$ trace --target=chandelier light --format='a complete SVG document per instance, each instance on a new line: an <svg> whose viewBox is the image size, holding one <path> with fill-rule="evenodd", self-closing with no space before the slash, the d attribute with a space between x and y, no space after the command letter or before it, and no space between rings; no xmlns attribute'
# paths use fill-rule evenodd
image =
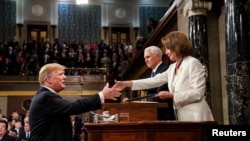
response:
<svg viewBox="0 0 250 141"><path fill-rule="evenodd" d="M88 4L88 0L76 0L76 4Z"/></svg>

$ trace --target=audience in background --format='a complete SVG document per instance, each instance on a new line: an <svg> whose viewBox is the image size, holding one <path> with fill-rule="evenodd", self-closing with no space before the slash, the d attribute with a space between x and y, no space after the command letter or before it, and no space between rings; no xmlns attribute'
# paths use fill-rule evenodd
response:
<svg viewBox="0 0 250 141"><path fill-rule="evenodd" d="M9 136L8 123L7 119L1 118L0 119L0 140L3 141L15 141L16 138L10 135Z"/></svg>
<svg viewBox="0 0 250 141"><path fill-rule="evenodd" d="M21 133L23 132L20 130L22 126L22 124L20 120L19 120L15 122L14 127L10 130L16 134L16 138L19 139L20 132Z"/></svg>
<svg viewBox="0 0 250 141"><path fill-rule="evenodd" d="M72 115L70 116L71 118L72 128L73 132L73 136L72 141L81 141L83 137L82 133L83 123L81 118L76 115Z"/></svg>
<svg viewBox="0 0 250 141"><path fill-rule="evenodd" d="M2 118L6 118L6 116L2 113L2 109L0 107L0 120Z"/></svg>
<svg viewBox="0 0 250 141"><path fill-rule="evenodd" d="M58 63L67 67L70 68L70 72L65 72L69 75L77 75L83 73L89 73L87 72L78 72L82 70L78 68L100 68L104 67L111 72L108 73L112 74L123 73L120 71L124 71L128 64L140 49L143 43L139 40L137 45L133 46L130 41L123 41L123 43L117 43L111 42L107 45L102 39L98 44L97 40L92 43L88 41L79 41L78 44L74 38L68 43L64 38L60 43L60 39L55 39L53 43L48 39L44 39L37 42L29 38L20 45L15 36L13 39L0 41L0 75L37 75L38 70L44 65L48 63Z"/></svg>
<svg viewBox="0 0 250 141"><path fill-rule="evenodd" d="M6 116L0 116L0 141L29 141L29 139L27 135L29 135L30 134L26 134L30 131L29 124L29 120L28 115L29 111L26 111L25 115L21 115L16 111L15 111L10 114L12 115ZM1 114L1 110L0 108L0 112Z"/></svg>
<svg viewBox="0 0 250 141"><path fill-rule="evenodd" d="M151 34L156 28L159 22L152 18L149 18L147 21L147 26L149 34L150 37Z"/></svg>
<svg viewBox="0 0 250 141"><path fill-rule="evenodd" d="M30 135L30 127L29 122L25 122L24 125L24 131L19 134L18 141L29 141Z"/></svg>

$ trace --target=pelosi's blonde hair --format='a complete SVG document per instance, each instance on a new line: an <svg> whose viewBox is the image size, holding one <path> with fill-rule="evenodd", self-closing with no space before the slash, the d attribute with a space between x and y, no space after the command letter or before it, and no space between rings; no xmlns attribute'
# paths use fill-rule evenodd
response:
<svg viewBox="0 0 250 141"><path fill-rule="evenodd" d="M171 32L161 38L162 45L167 49L172 50L170 51L175 51L177 55L178 56L182 58L186 57L187 56L192 55L193 51L193 48L191 42L186 34L182 32L178 31L175 31Z"/></svg>

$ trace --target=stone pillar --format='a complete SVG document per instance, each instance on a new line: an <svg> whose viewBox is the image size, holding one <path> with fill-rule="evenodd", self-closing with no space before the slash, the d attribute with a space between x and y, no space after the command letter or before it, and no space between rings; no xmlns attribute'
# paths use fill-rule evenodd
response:
<svg viewBox="0 0 250 141"><path fill-rule="evenodd" d="M189 37L192 43L194 50L194 57L195 57L201 61L201 62L208 71L209 64L208 59L208 50L207 23L206 19L207 15L207 11L211 10L212 6L212 3L210 2L201 1L197 0L189 0L184 7L184 16L188 16L189 18ZM210 92L209 81L206 82L208 82L207 87L207 101L210 106L211 104L211 98L209 92Z"/></svg>
<svg viewBox="0 0 250 141"><path fill-rule="evenodd" d="M226 14L225 20L226 42L226 52L227 56L226 60L227 64L226 63L227 69L227 87L229 111L229 124L237 125L241 125L250 124L250 82L250 76L249 78L250 72L250 54L248 30L249 21L248 20L247 9L248 5L247 0L225 0L225 16Z"/></svg>

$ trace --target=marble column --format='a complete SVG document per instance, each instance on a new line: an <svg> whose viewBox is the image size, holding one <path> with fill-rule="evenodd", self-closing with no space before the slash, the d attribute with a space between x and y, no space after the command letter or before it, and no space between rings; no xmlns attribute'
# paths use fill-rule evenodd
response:
<svg viewBox="0 0 250 141"><path fill-rule="evenodd" d="M207 11L211 10L212 6L212 3L210 2L201 1L197 0L189 0L184 7L184 16L188 16L189 18L189 37L192 43L194 49L194 53L193 56L199 59L206 69L207 71L209 66L208 57L208 46L207 27ZM207 81L207 101L210 106L211 104L211 98L209 93L210 89L209 81Z"/></svg>
<svg viewBox="0 0 250 141"><path fill-rule="evenodd" d="M248 37L249 25L247 8L249 4L246 0L225 0L225 20L226 42L226 54L227 78L228 107L229 109L229 124L237 125L241 125L250 124L250 77L249 79L250 71L250 60L249 35Z"/></svg>

